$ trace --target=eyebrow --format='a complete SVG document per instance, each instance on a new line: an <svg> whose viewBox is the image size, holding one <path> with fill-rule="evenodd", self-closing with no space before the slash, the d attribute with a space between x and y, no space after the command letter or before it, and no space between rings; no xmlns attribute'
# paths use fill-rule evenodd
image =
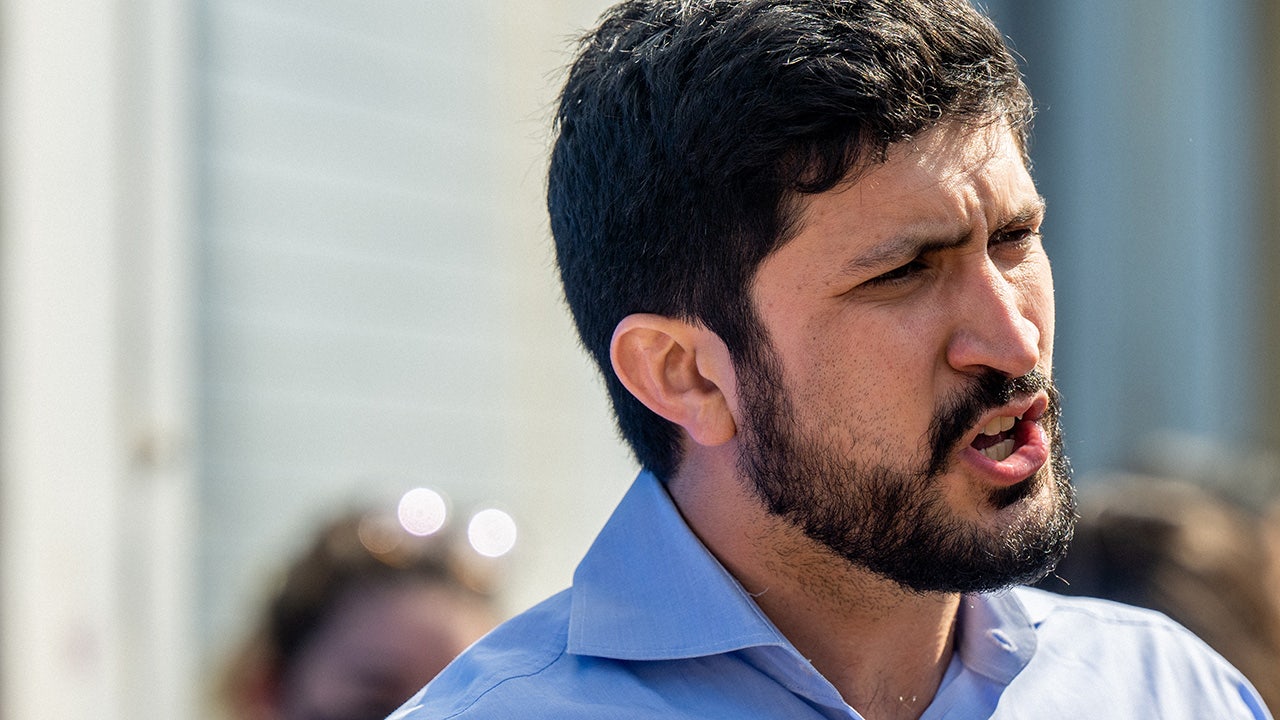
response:
<svg viewBox="0 0 1280 720"><path fill-rule="evenodd" d="M999 222L996 226L997 233L1012 226L1023 225L1038 220L1042 221L1046 211L1046 202L1043 196L1037 195L1034 200L1029 201L1017 212Z"/></svg>
<svg viewBox="0 0 1280 720"><path fill-rule="evenodd" d="M902 260L961 246L969 240L970 233L962 230L950 235L933 229L925 228L917 231L908 230L893 237L845 263L842 267L843 274L858 275L879 270ZM1009 227L1027 224L1043 217L1046 206L1044 197L1037 195L1034 200L1028 201L1017 212L1000 219L991 235L995 235Z"/></svg>

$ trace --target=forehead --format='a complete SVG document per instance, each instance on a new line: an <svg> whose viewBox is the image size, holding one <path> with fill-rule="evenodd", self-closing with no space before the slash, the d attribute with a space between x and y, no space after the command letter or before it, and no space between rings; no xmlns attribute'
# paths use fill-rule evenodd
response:
<svg viewBox="0 0 1280 720"><path fill-rule="evenodd" d="M891 147L886 160L829 191L801 199L797 232L775 255L814 236L828 236L849 250L861 243L872 243L905 233L949 233L966 234L984 228L993 232L999 219L1040 201L1013 131L1003 122L972 126L953 122L940 125L910 140Z"/></svg>

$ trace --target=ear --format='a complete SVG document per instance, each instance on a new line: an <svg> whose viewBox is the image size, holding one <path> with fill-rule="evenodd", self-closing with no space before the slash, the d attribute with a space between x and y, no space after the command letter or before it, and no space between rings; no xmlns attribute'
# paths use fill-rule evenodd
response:
<svg viewBox="0 0 1280 720"><path fill-rule="evenodd" d="M705 446L720 445L736 435L736 423L730 408L736 386L732 363L725 345L715 333L700 326L660 315L634 314L624 318L615 329L611 344L611 359L614 371L626 388L650 410L683 428L694 441Z"/></svg>

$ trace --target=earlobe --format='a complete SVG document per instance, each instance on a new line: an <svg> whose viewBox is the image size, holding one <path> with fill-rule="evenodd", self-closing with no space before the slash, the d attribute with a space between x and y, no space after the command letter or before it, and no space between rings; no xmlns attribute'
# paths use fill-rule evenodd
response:
<svg viewBox="0 0 1280 720"><path fill-rule="evenodd" d="M614 371L627 389L653 412L682 427L696 443L707 446L720 445L736 435L736 425L724 388L732 391L734 378L727 350L715 333L687 322L653 314L632 314L623 319L615 329L611 344L611 359Z"/></svg>

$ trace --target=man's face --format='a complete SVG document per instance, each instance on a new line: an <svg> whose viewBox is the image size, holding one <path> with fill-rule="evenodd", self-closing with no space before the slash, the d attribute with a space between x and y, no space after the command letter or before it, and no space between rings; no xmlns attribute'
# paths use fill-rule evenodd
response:
<svg viewBox="0 0 1280 720"><path fill-rule="evenodd" d="M1007 125L996 123L975 129L948 123L891 149L888 160L850 184L807 199L798 234L761 264L752 286L753 302L770 342L738 366L742 466L765 504L827 549L916 591L980 591L1032 579L1050 570L1065 550L1074 522L1074 503L1058 429L1056 393L1050 381L1053 323L1052 279L1038 232L1044 208Z"/></svg>

